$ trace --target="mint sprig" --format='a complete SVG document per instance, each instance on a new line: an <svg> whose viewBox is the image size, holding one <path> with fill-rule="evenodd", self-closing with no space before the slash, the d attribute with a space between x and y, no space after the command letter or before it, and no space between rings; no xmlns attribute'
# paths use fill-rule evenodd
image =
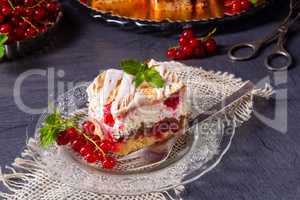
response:
<svg viewBox="0 0 300 200"><path fill-rule="evenodd" d="M120 66L123 70L125 72L131 75L135 76L134 83L135 81L135 86L138 87L145 81L152 87L156 88L160 88L164 86L165 82L163 78L161 76L158 71L157 72L154 68L150 68L147 64L134 60L125 60L121 62Z"/></svg>
<svg viewBox="0 0 300 200"><path fill-rule="evenodd" d="M58 111L56 111L53 113L48 115L45 120L44 123L43 127L39 129L40 135L39 140L40 138L40 144L43 148L47 148L47 147L55 142L57 137L60 132L65 130L68 128L72 127L76 127L76 125L78 121L80 118L79 116L75 116L69 119L64 119Z"/></svg>
<svg viewBox="0 0 300 200"><path fill-rule="evenodd" d="M0 34L0 60L3 56L4 58L5 52L5 46L4 45L7 40L8 40L8 36L5 34Z"/></svg>

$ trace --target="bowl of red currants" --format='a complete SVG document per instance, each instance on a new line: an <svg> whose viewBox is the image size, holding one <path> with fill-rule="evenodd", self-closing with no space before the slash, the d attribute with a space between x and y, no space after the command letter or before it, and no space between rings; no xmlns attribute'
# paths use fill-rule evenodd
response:
<svg viewBox="0 0 300 200"><path fill-rule="evenodd" d="M44 43L49 35L53 34L62 18L62 11L60 3L55 0L0 0L0 35L7 37L3 45L3 56L0 60L4 58L9 59L13 59L30 53L38 49L43 47Z"/></svg>

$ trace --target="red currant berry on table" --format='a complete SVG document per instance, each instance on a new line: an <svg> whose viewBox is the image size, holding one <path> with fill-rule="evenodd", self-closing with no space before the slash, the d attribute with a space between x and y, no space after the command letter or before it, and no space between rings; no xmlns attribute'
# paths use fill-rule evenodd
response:
<svg viewBox="0 0 300 200"><path fill-rule="evenodd" d="M185 46L189 44L189 38L183 37L183 36L179 38L179 43L181 46Z"/></svg>
<svg viewBox="0 0 300 200"><path fill-rule="evenodd" d="M1 13L5 16L10 16L12 13L12 8L11 8L8 6L4 6L3 8L2 6Z"/></svg>
<svg viewBox="0 0 300 200"><path fill-rule="evenodd" d="M175 57L176 53L176 48L170 48L169 50L168 48L167 54L167 58L172 59Z"/></svg>
<svg viewBox="0 0 300 200"><path fill-rule="evenodd" d="M65 131L61 132L60 132L57 137L56 141L58 145L67 145L69 142L69 138Z"/></svg>
<svg viewBox="0 0 300 200"><path fill-rule="evenodd" d="M57 12L60 8L58 3L54 2L48 2L46 5L46 9L51 12Z"/></svg>
<svg viewBox="0 0 300 200"><path fill-rule="evenodd" d="M12 30L12 26L11 25L7 23L8 24L4 24L0 26L0 33L6 33L6 34L11 32Z"/></svg>
<svg viewBox="0 0 300 200"><path fill-rule="evenodd" d="M16 17L11 17L11 19L10 19L12 24L16 26L18 25L21 20L20 18Z"/></svg>
<svg viewBox="0 0 300 200"><path fill-rule="evenodd" d="M112 157L105 157L102 162L102 164L103 168L108 169L112 169L116 164L116 159Z"/></svg>
<svg viewBox="0 0 300 200"><path fill-rule="evenodd" d="M193 48L194 48L198 47L201 43L198 39L194 38L191 38L189 41L189 45Z"/></svg>
<svg viewBox="0 0 300 200"><path fill-rule="evenodd" d="M182 46L182 51L186 58L187 57L191 57L193 53L193 48L189 46L184 46L183 48Z"/></svg>
<svg viewBox="0 0 300 200"><path fill-rule="evenodd" d="M94 122L93 124L91 121L85 121L82 126L83 126L83 128L85 132L86 133L90 134L94 134L95 128Z"/></svg>
<svg viewBox="0 0 300 200"><path fill-rule="evenodd" d="M193 54L196 58L201 58L205 56L205 50L203 46L201 44L200 46L194 49Z"/></svg>
<svg viewBox="0 0 300 200"><path fill-rule="evenodd" d="M182 60L186 58L185 54L183 53L182 49L177 49L177 51L175 55L175 59L178 60Z"/></svg>
<svg viewBox="0 0 300 200"><path fill-rule="evenodd" d="M187 29L183 31L185 32L182 33L182 37L186 38L187 39L193 38L194 36L193 31L191 29Z"/></svg>
<svg viewBox="0 0 300 200"><path fill-rule="evenodd" d="M204 43L206 52L210 55L211 55L215 54L217 50L217 46L216 41L212 38L207 39Z"/></svg>

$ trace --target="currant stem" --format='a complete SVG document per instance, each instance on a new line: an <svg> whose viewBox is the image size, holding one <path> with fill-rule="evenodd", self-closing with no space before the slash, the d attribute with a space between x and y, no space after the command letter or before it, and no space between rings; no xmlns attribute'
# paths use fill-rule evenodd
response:
<svg viewBox="0 0 300 200"><path fill-rule="evenodd" d="M38 32L39 32L38 28L35 26L28 20L26 18L22 16L19 16L27 23ZM15 10L15 8L12 2L10 1L12 0L7 0L12 9Z"/></svg>
<svg viewBox="0 0 300 200"><path fill-rule="evenodd" d="M85 134L83 134L84 137L95 145L96 149L100 151L103 157L107 156L106 155L104 151L96 144L97 143Z"/></svg>
<svg viewBox="0 0 300 200"><path fill-rule="evenodd" d="M40 1L36 4L28 8L34 8L38 6L47 0L42 0Z"/></svg>

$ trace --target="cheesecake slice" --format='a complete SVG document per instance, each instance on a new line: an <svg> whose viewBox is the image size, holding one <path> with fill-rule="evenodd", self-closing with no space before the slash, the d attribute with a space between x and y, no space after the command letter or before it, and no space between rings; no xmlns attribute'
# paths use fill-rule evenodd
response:
<svg viewBox="0 0 300 200"><path fill-rule="evenodd" d="M96 125L96 129L95 134L99 135L102 140L109 140L117 144L115 153L123 156L158 142L166 140L177 134L182 134L186 127L189 109L186 98L186 87L170 69L172 67L165 64L161 64L152 60L148 63L148 67L156 70L164 80L164 86L160 88L155 88L145 81L137 87L134 81L134 76L128 74L121 70L111 69L105 71L96 77L87 89L89 105L89 117Z"/></svg>

